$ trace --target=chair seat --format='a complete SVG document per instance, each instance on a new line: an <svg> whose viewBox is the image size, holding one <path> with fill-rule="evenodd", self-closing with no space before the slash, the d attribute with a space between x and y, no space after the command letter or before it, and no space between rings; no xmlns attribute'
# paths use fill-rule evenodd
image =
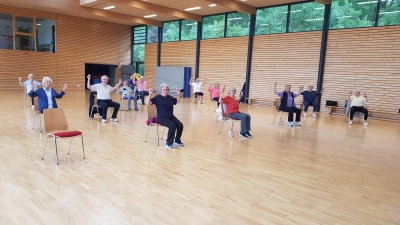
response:
<svg viewBox="0 0 400 225"><path fill-rule="evenodd" d="M82 132L78 131L64 131L62 132L57 132L53 133L54 136L63 138L66 137L72 137L77 136L82 134Z"/></svg>

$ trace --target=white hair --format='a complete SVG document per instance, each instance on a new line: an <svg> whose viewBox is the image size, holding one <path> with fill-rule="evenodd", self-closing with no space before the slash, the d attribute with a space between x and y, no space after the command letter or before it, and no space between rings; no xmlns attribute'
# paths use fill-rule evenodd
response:
<svg viewBox="0 0 400 225"><path fill-rule="evenodd" d="M313 87L313 84L308 84L308 87Z"/></svg>
<svg viewBox="0 0 400 225"><path fill-rule="evenodd" d="M32 74L28 74L28 80L29 78L35 76Z"/></svg>
<svg viewBox="0 0 400 225"><path fill-rule="evenodd" d="M52 83L52 79L48 77L44 77L42 81L42 84L45 84L48 80L51 84Z"/></svg>
<svg viewBox="0 0 400 225"><path fill-rule="evenodd" d="M103 75L101 78L101 79L105 78L109 78L108 77L107 75Z"/></svg>
<svg viewBox="0 0 400 225"><path fill-rule="evenodd" d="M232 91L232 90L236 91L236 88L234 87L230 87L228 92Z"/></svg>
<svg viewBox="0 0 400 225"><path fill-rule="evenodd" d="M169 90L169 86L165 83L162 83L160 86L160 91L162 91L162 88L165 87Z"/></svg>

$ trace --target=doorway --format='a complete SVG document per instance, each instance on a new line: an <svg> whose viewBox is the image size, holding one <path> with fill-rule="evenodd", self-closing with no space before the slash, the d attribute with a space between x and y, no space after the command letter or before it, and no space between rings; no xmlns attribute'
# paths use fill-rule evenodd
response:
<svg viewBox="0 0 400 225"><path fill-rule="evenodd" d="M115 86L116 82L117 67L119 66L115 65L105 64L85 63L85 75L84 73L85 81L85 89L87 89L86 85L87 83L87 75L90 74L91 76L90 84L92 85L94 84L101 83L101 76L106 75L108 76L109 80L108 84L112 86Z"/></svg>

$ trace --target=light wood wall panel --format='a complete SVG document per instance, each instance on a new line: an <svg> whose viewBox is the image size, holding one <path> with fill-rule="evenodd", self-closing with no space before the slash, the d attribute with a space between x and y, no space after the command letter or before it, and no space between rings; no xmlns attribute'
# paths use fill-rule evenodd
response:
<svg viewBox="0 0 400 225"><path fill-rule="evenodd" d="M291 84L293 92L297 93L300 86L312 83L316 87L318 75L319 59L322 33L320 31L316 32L292 33L287 34L263 35L254 37L250 89L249 96L256 99L255 105L272 105L276 96L274 93L274 82L278 83L277 87L277 91L283 91L286 84Z"/></svg>
<svg viewBox="0 0 400 225"><path fill-rule="evenodd" d="M155 78L157 63L157 55L158 43L151 43L145 45L145 77L154 77L155 80ZM148 86L154 88L155 83L148 80L150 82Z"/></svg>
<svg viewBox="0 0 400 225"><path fill-rule="evenodd" d="M226 85L227 88L232 87L236 87L237 91L237 98L246 78L247 53L248 49L248 37L236 37L234 38L210 39L201 41L200 49L200 56L199 77L203 82L207 77L207 82L206 87L203 87L203 92L208 100L209 94L207 90L210 84L217 82L219 82L221 86ZM226 90L225 94L227 94Z"/></svg>
<svg viewBox="0 0 400 225"><path fill-rule="evenodd" d="M33 17L47 18L56 20L56 49L57 53L31 52L8 50L0 50L0 79L5 80L0 85L0 89L9 89L18 88L17 76L22 76L26 78L29 73L34 73L36 80L41 80L45 75L53 78L53 88L60 88L64 82L69 84L68 89L83 89L85 85L85 63L114 64L129 64L131 60L131 51L130 47L131 41L131 27L129 26L69 16L13 7L4 6L0 5L0 12L14 13L22 16Z"/></svg>
<svg viewBox="0 0 400 225"><path fill-rule="evenodd" d="M196 41L183 41L179 42L168 42L162 43L161 50L161 66L180 66L191 67L191 74L193 78L195 75L196 50ZM183 87L183 84L180 85Z"/></svg>
<svg viewBox="0 0 400 225"><path fill-rule="evenodd" d="M373 111L396 112L400 105L400 96L399 92L400 86L400 26L387 27L356 29L337 30L329 31L327 51L323 85L325 86L325 91L322 97L323 106L327 100L335 100L341 103L348 98L349 92L359 88L362 92L366 92L369 101L366 105L368 109ZM324 107L320 108L326 110Z"/></svg>

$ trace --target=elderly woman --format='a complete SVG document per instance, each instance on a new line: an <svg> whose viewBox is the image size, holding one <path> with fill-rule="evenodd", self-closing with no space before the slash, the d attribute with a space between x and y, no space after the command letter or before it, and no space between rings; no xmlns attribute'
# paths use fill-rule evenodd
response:
<svg viewBox="0 0 400 225"><path fill-rule="evenodd" d="M210 87L208 89L209 93L210 92L212 100L216 101L217 103L217 107L219 107L219 100L221 93L223 93L225 90L225 84L224 86L221 90L219 87L220 85L217 81L214 85L214 86L213 88L210 83Z"/></svg>
<svg viewBox="0 0 400 225"><path fill-rule="evenodd" d="M134 102L134 110L137 111L138 111L137 104L137 98L134 94L132 89L128 86L129 84L129 83L126 79L123 83L123 86L118 89L117 92L118 93L122 93L122 98L127 99L128 101L128 109L130 112L131 108L131 100L135 101Z"/></svg>
<svg viewBox="0 0 400 225"><path fill-rule="evenodd" d="M322 90L320 93L316 91L313 90L313 85L311 84L308 85L308 90L300 92L304 99L303 101L304 107L303 113L304 117L307 117L307 111L310 104L314 105L313 106L313 110L312 117L316 118L317 117L316 115L318 103L317 104L316 97L321 95L325 89L323 87ZM302 85L301 89L302 91L304 87Z"/></svg>
<svg viewBox="0 0 400 225"><path fill-rule="evenodd" d="M42 84L43 88L38 88L40 89L34 90L32 89L28 94L29 96L34 97L38 96L39 112L43 112L44 109L51 108L58 108L56 101L56 98L60 99L60 98L64 97L65 91L68 86L66 83L63 85L62 92L58 93L52 88L49 86L52 84L52 80L48 77L44 77L42 81ZM34 86L34 82L32 79L32 83L31 84L33 88Z"/></svg>
<svg viewBox="0 0 400 225"><path fill-rule="evenodd" d="M145 81L143 76L142 75L138 81L135 81L136 88L138 92L137 94L140 96L141 96L141 101L143 105L145 104L144 101L144 96L150 95L149 94L148 90L147 92L146 90L148 83L148 81Z"/></svg>
<svg viewBox="0 0 400 225"><path fill-rule="evenodd" d="M204 104L203 101L203 95L204 95L201 91L201 86L206 83L207 79L205 79L204 83L200 82L200 79L198 78L194 81L196 82L192 82L192 78L191 77L189 84L190 85L193 87L193 91L195 96L197 96L198 100L199 105L200 104Z"/></svg>
<svg viewBox="0 0 400 225"><path fill-rule="evenodd" d="M241 137L246 138L252 138L252 135L249 133L250 129L251 118L249 114L243 113L239 111L239 103L235 96L236 90L236 88L232 87L230 87L228 91L228 96L221 98L221 104L225 104L226 108L226 114L228 118L231 118L236 119L241 121L241 130L239 134Z"/></svg>
<svg viewBox="0 0 400 225"><path fill-rule="evenodd" d="M368 116L368 111L365 107L364 109L364 103L368 101L367 98L366 94L367 93L363 92L363 96L360 96L360 90L357 89L355 92L355 95L352 95L352 91L350 91L349 96L349 100L351 109L350 110L350 114L349 125L351 125L352 124L353 116L355 112L362 112L364 115L364 126L368 126L367 120Z"/></svg>
<svg viewBox="0 0 400 225"><path fill-rule="evenodd" d="M28 80L22 82L22 77L18 77L19 83L22 86L26 88L26 95L28 95L31 90L36 90L37 86L38 87L42 85L38 82L39 81L33 80L34 75L33 74L29 74L28 76ZM32 108L34 108L34 99L33 97L31 98L32 102Z"/></svg>
<svg viewBox="0 0 400 225"><path fill-rule="evenodd" d="M274 88L274 93L280 97L281 99L281 103L279 107L279 110L283 111L288 112L288 121L287 126L301 126L300 121L300 116L301 110L298 108L296 108L294 100L301 92L301 88L300 86L298 94L291 92L291 85L286 85L285 87L285 91L281 92L277 92L276 88L277 84L276 82ZM294 111L296 114L296 118L294 124L293 121L293 115Z"/></svg>
<svg viewBox="0 0 400 225"><path fill-rule="evenodd" d="M160 85L160 92L162 93L151 98L153 92L153 88L149 90L149 96L146 102L148 105L152 104L156 105L157 111L157 123L158 123L169 128L166 145L167 148L173 148L175 144L175 146L181 146L185 145L181 142L181 138L183 130L183 124L174 116L173 111L174 106L180 102L180 89L176 89L178 96L175 98L169 95L169 86L164 83Z"/></svg>

